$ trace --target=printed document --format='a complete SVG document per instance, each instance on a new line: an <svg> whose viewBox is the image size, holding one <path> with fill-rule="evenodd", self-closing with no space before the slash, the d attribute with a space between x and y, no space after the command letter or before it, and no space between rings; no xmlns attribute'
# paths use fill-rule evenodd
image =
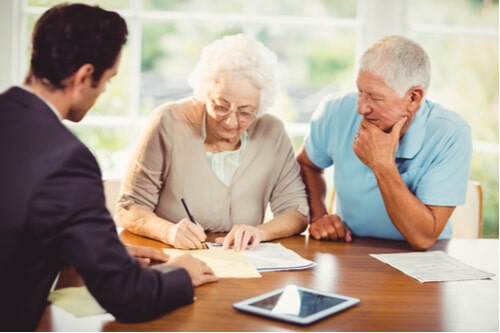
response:
<svg viewBox="0 0 500 333"><path fill-rule="evenodd" d="M426 252L412 252L402 253L380 254L369 254L373 257L397 269L421 282L430 282L453 281L482 279L486 279L495 276L494 274L477 269L457 259L450 256L446 253L442 251L428 251Z"/></svg>

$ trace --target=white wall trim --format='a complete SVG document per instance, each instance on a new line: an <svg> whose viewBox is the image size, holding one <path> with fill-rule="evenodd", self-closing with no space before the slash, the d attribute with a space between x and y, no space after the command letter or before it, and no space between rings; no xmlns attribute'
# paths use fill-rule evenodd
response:
<svg viewBox="0 0 500 333"><path fill-rule="evenodd" d="M18 45L15 41L18 36L18 29L16 29L15 20L19 18L19 1L13 0L0 0L0 38L1 44L5 47L4 51L0 52L0 91L3 91L12 85L16 83L18 66L18 61L16 61L18 50L19 50Z"/></svg>

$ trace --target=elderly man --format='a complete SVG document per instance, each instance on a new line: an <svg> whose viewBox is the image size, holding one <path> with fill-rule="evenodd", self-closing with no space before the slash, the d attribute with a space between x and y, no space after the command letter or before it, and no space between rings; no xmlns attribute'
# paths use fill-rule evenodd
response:
<svg viewBox="0 0 500 333"><path fill-rule="evenodd" d="M471 131L466 122L457 114L425 98L430 80L430 59L420 45L404 37L395 35L384 37L373 44L362 56L356 84L359 91L337 98L329 96L320 105L311 119L310 132L297 155L303 179L306 185L311 209L310 235L316 239L352 241L354 236L378 237L388 239L405 240L415 249L428 249L438 240L451 237L451 227L449 219L455 207L465 202L472 149ZM334 184L336 191L336 214L329 214L324 203L326 187L322 174L324 169L334 164Z"/></svg>

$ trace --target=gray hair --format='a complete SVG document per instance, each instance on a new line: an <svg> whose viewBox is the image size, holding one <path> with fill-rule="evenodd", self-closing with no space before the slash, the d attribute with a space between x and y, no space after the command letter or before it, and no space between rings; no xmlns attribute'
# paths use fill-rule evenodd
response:
<svg viewBox="0 0 500 333"><path fill-rule="evenodd" d="M250 79L260 90L260 101L258 107L258 115L262 115L268 108L274 104L278 90L278 60L276 54L267 48L261 43L248 36L241 34L225 36L204 47L199 60L194 69L190 74L188 78L188 83L193 90L193 94L195 98L201 101L206 101L207 97L217 80L217 77L220 72L236 72L244 75Z"/></svg>
<svg viewBox="0 0 500 333"><path fill-rule="evenodd" d="M411 87L420 86L426 92L430 84L431 70L430 60L424 49L419 45L410 39L397 35L390 35L380 39L364 52L360 61L360 70L372 72L383 79L385 83L393 89L401 98Z"/></svg>

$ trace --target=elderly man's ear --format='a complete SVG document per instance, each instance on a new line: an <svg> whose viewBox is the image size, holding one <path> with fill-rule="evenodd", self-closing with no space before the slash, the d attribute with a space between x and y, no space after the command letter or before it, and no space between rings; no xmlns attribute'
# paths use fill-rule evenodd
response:
<svg viewBox="0 0 500 333"><path fill-rule="evenodd" d="M424 90L422 87L416 86L418 87L413 87L409 90L407 95L408 101L408 107L410 112L412 113L416 112L419 108L422 101L424 97Z"/></svg>

